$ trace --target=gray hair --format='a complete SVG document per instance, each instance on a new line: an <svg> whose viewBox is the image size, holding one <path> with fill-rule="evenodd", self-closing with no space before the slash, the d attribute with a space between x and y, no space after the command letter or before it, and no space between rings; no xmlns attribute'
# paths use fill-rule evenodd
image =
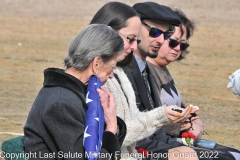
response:
<svg viewBox="0 0 240 160"><path fill-rule="evenodd" d="M66 58L64 60L64 64L66 68L73 67L80 71L85 70L95 57L101 57L103 61L103 63L106 63L122 53L124 48L123 49L124 44L122 39L117 32L110 28L106 25L102 24L91 24L86 27L70 41L69 45L68 54Z"/></svg>

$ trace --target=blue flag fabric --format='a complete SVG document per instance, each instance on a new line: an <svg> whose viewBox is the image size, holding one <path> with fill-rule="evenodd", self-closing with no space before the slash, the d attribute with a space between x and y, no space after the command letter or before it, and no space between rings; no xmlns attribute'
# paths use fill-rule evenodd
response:
<svg viewBox="0 0 240 160"><path fill-rule="evenodd" d="M88 106L88 108L86 112L86 119L84 135L84 141L83 141L86 154L86 158L88 158L88 160L97 160L98 154L100 152L102 144L102 139L104 128L104 122L105 124L104 118L104 114L103 109L100 102L100 98L98 93L96 89L102 87L102 83L98 77L94 75L92 75L89 80L87 90L86 102Z"/></svg>

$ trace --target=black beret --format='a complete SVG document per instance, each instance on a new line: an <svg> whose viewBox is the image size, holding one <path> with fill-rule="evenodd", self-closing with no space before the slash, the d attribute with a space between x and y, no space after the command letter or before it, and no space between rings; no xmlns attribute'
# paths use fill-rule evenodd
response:
<svg viewBox="0 0 240 160"><path fill-rule="evenodd" d="M178 25L182 22L181 21L177 14L169 7L162 5L159 4L154 2L145 2L141 3L137 3L132 6L132 8L136 10L140 15L141 16L141 20L147 19L153 21L157 22L170 24L176 26L180 26Z"/></svg>

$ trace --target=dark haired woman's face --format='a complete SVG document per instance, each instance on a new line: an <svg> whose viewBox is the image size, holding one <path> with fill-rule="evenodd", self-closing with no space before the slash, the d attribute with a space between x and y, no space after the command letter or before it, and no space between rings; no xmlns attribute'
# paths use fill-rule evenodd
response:
<svg viewBox="0 0 240 160"><path fill-rule="evenodd" d="M135 41L131 43L130 44L129 39L133 39L137 40L140 32L141 26L141 22L139 17L135 16L128 19L126 23L127 25L127 26L123 28L118 31L120 36L121 36L124 42L124 51L117 59L118 62L121 61L127 56L132 52L130 51L135 51L137 48L137 41Z"/></svg>

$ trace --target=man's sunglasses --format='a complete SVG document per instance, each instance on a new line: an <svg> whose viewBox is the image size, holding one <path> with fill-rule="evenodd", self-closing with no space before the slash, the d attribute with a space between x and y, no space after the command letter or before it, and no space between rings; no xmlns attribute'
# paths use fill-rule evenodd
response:
<svg viewBox="0 0 240 160"><path fill-rule="evenodd" d="M141 41L141 40L133 38L131 38L119 32L118 33L128 40L129 44L132 44L136 41L138 45Z"/></svg>
<svg viewBox="0 0 240 160"><path fill-rule="evenodd" d="M162 33L164 36L164 38L165 40L169 38L173 35L175 28L174 26L170 25L168 30L166 31L165 32L157 28L153 27L149 25L143 21L142 20L142 24L143 24L149 28L150 29L149 33L149 37L150 36L154 38L159 37Z"/></svg>
<svg viewBox="0 0 240 160"><path fill-rule="evenodd" d="M180 50L183 51L187 49L190 45L187 43L180 42L174 39L169 38L168 40L169 42L169 47L174 48L180 44Z"/></svg>

